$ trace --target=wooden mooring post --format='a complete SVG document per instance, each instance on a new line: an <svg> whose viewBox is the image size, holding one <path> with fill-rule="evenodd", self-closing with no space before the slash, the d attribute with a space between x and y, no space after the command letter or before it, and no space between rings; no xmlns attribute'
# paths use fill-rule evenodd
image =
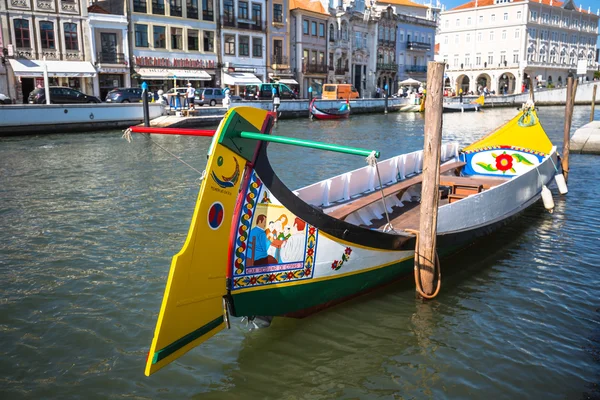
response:
<svg viewBox="0 0 600 400"><path fill-rule="evenodd" d="M567 79L567 89L565 109L564 138L563 136L563 150L561 160L561 164L565 181L568 182L569 164L570 135L573 111L578 82L570 75Z"/></svg>
<svg viewBox="0 0 600 400"><path fill-rule="evenodd" d="M422 187L419 232L419 238L415 256L415 265L419 270L420 280L417 284L417 290L422 297L430 298L436 295L439 290L439 282L434 294L434 287L436 264L436 247L437 221L439 201L439 176L441 149L443 96L443 80L445 64L433 61L428 63L427 74L427 92L425 110L424 145L423 158L423 182Z"/></svg>
<svg viewBox="0 0 600 400"><path fill-rule="evenodd" d="M592 101L591 106L590 122L594 121L595 107L595 103L597 88L597 84L594 84L593 89Z"/></svg>

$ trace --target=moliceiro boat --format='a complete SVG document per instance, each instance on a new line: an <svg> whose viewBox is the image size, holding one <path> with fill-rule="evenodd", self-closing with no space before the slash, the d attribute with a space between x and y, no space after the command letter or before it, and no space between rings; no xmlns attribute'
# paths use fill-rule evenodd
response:
<svg viewBox="0 0 600 400"><path fill-rule="evenodd" d="M415 236L406 231L419 228L423 152L417 151L374 162L379 155L374 151L270 135L275 118L272 113L249 107L235 107L227 112L212 140L207 165L187 238L181 251L173 258L145 372L150 375L228 326L228 316L303 316L413 273ZM556 150L543 130L533 109L527 109L492 134L460 151L456 143L444 144L441 149L440 188L437 246L440 254L448 254L499 227L540 198L542 190L555 174ZM368 156L370 165L294 190L289 189L276 174L269 159L269 141Z"/></svg>
<svg viewBox="0 0 600 400"><path fill-rule="evenodd" d="M484 96L482 95L477 99L469 103L443 103L443 113L454 112L461 112L480 111L484 104Z"/></svg>
<svg viewBox="0 0 600 400"><path fill-rule="evenodd" d="M350 105L348 100L343 103L339 108L332 108L326 109L318 108L315 103L315 99L313 99L310 104L309 107L311 118L322 119L339 119L348 118L350 114Z"/></svg>

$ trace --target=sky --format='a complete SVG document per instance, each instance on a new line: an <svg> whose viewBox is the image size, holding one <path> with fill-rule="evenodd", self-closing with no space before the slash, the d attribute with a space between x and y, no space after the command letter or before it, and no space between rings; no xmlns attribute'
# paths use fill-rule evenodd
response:
<svg viewBox="0 0 600 400"><path fill-rule="evenodd" d="M596 13L600 7L600 2L597 0L575 0L575 4L577 7L582 6L586 11L590 6L592 13ZM441 0L441 3L447 8L445 9L450 9L462 4L469 2L471 0ZM600 47L600 37L597 43L598 47ZM561 0L562 2L567 1L565 0Z"/></svg>

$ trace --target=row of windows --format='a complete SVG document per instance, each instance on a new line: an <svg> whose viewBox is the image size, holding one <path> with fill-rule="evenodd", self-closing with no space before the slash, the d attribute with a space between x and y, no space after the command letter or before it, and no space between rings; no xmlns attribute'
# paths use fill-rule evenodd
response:
<svg viewBox="0 0 600 400"><path fill-rule="evenodd" d="M303 35L306 35L317 36L317 22L315 21L311 21L304 19L303 22ZM325 24L323 23L318 23L318 36L321 37L325 37ZM310 32L309 29L309 23L310 25Z"/></svg>
<svg viewBox="0 0 600 400"><path fill-rule="evenodd" d="M184 43L183 28L170 27L170 50L184 50L185 46L187 51L193 51L214 52L214 31L203 31L187 28L186 30L187 46ZM166 26L152 25L152 47L155 49L167 49L167 30ZM135 44L136 47L150 47L149 36L149 26L144 24L134 24ZM202 50L200 50L200 38L202 38Z"/></svg>
<svg viewBox="0 0 600 400"><path fill-rule="evenodd" d="M263 57L263 47L262 38L246 36L241 35L237 36L237 55L236 52L236 35L224 35L224 51L225 55L244 57L250 57L250 48L252 48L252 57Z"/></svg>
<svg viewBox="0 0 600 400"><path fill-rule="evenodd" d="M258 3L253 3L250 5L248 1L238 1L238 7L237 18L241 20L250 20L259 22L262 21L262 5ZM232 0L224 0L223 5L223 20L225 24L234 22L236 16L235 12L234 1Z"/></svg>
<svg viewBox="0 0 600 400"><path fill-rule="evenodd" d="M156 15L167 15L165 6L168 4L168 15L175 17L183 17L183 11L182 0L168 0L166 3L165 0L133 0L133 11L141 13L150 13ZM214 21L214 5L213 0L202 0L202 20L209 21ZM198 0L187 0L185 9L187 18L192 19L198 19L200 15L199 10ZM151 3L151 12L149 12L148 3Z"/></svg>
<svg viewBox="0 0 600 400"><path fill-rule="evenodd" d="M543 13L538 17L538 11L530 11L530 20L538 22L544 24L550 24L567 28L574 29L579 29L580 27L584 30L591 30L595 31L596 26L595 26L587 21L574 18L571 20L569 17L565 16L561 19L559 15L551 15L547 13Z"/></svg>
<svg viewBox="0 0 600 400"><path fill-rule="evenodd" d="M325 53L322 51L306 49L304 49L303 52L303 64L322 65L324 65L325 61Z"/></svg>
<svg viewBox="0 0 600 400"><path fill-rule="evenodd" d="M505 40L507 39L509 35L507 30L502 30L500 33L500 39ZM488 34L489 41L493 41L496 40L495 31L491 30ZM477 42L482 42L484 37L483 32L479 31L476 35ZM513 35L514 39L520 39L520 29L515 29ZM471 33L466 33L465 36L465 43L471 43ZM460 40L460 34L455 34L454 37L454 44L459 44ZM449 35L445 35L443 41L444 44L447 45L449 41Z"/></svg>
<svg viewBox="0 0 600 400"><path fill-rule="evenodd" d="M413 35L410 31L406 31L406 41L411 42L415 42L432 44L432 39L431 35L427 35L427 39L424 33L419 34L419 33L415 31ZM398 39L399 42L403 42L405 41L404 34L404 30L400 30L399 32Z"/></svg>
<svg viewBox="0 0 600 400"><path fill-rule="evenodd" d="M483 65L484 63L487 65L493 65L495 57L493 52L489 52L487 55L487 58L480 53L476 54L473 60L474 64L471 63L472 59L470 54L465 54L464 58L462 63L463 67L467 66L471 67L475 66L475 67ZM505 64L509 62L508 56L505 52L501 52L499 56L498 63ZM512 55L512 63L516 64L519 63L519 54L517 49ZM458 67L461 62L459 55L454 55L453 61L454 61L453 65ZM448 62L448 55L443 56L445 62Z"/></svg>
<svg viewBox="0 0 600 400"><path fill-rule="evenodd" d="M13 24L15 35L15 43L17 48L32 48L30 23L29 20L23 19L14 19ZM41 48L52 50L57 48L55 35L54 22L48 21L39 21L39 28L41 44ZM62 23L65 47L65 50L79 50L78 36L77 29L77 24L71 23Z"/></svg>
<svg viewBox="0 0 600 400"><path fill-rule="evenodd" d="M559 34L559 32L550 32L544 29L538 30L535 28L529 28L528 31L530 39L535 39L548 40L551 38L552 41L561 41L566 43L588 45L594 45L596 42L596 37L573 34L569 35L563 32Z"/></svg>
<svg viewBox="0 0 600 400"><path fill-rule="evenodd" d="M502 21L509 21L509 13L505 11L502 15ZM496 23L496 14L491 14L489 17L489 23ZM516 15L516 21L520 21L522 17L522 12L517 10ZM472 17L466 17L466 25L471 26L473 22ZM461 19L456 17L455 24L456 28L461 26ZM484 15L479 15L478 20L479 25L484 23ZM445 28L450 28L450 19L445 20Z"/></svg>

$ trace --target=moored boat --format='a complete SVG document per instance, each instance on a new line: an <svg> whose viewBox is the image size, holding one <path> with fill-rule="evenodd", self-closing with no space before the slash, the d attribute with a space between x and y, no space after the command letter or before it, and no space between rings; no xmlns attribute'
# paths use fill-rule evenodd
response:
<svg viewBox="0 0 600 400"><path fill-rule="evenodd" d="M480 111L484 103L484 96L482 95L477 99L469 103L465 103L461 102L457 103L443 103L443 113L460 112L465 112Z"/></svg>
<svg viewBox="0 0 600 400"><path fill-rule="evenodd" d="M350 114L350 106L349 101L345 101L339 108L333 108L325 109L316 107L316 101L314 98L309 105L309 110L312 117L325 120L330 119L339 119L348 118Z"/></svg>
<svg viewBox="0 0 600 400"><path fill-rule="evenodd" d="M251 107L236 107L227 112L212 141L206 171L186 241L182 249L173 259L161 308L145 371L148 376L226 327L228 316L303 316L413 273L415 236L407 231L418 229L422 173L422 151L398 155L376 163L377 152L269 135L275 119L271 113ZM447 254L498 228L540 198L542 189L555 175L556 149L546 135L533 109L528 108L495 132L459 152L457 143L444 144L441 151L440 184L442 188L438 215L437 243L440 254ZM293 191L287 188L274 171L268 157L269 141L345 152L367 156L372 164Z"/></svg>

